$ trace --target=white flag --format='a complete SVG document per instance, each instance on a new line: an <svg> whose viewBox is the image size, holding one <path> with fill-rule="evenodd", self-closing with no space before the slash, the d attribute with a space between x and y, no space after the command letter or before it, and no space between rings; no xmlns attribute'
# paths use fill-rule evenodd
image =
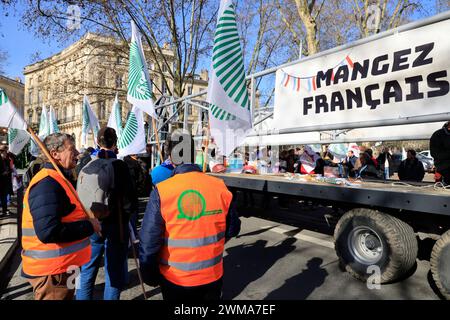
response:
<svg viewBox="0 0 450 320"><path fill-rule="evenodd" d="M10 152L16 155L18 155L22 150L28 143L31 137L29 133L27 131L13 128L9 128L8 131L8 143L9 147L8 148Z"/></svg>
<svg viewBox="0 0 450 320"><path fill-rule="evenodd" d="M27 128L27 124L22 117L18 112L16 108L9 99L6 94L4 90L0 88L0 127L4 127L17 129L26 130Z"/></svg>
<svg viewBox="0 0 450 320"><path fill-rule="evenodd" d="M238 146L243 142L248 132L252 127L252 120L249 96L246 85L243 58L236 21L235 9L231 0L222 0L219 11L218 18L214 40L211 74L208 85L208 95L207 99L210 104L209 117L210 121L211 135L214 139L218 147L218 152L223 155L227 156Z"/></svg>
<svg viewBox="0 0 450 320"><path fill-rule="evenodd" d="M108 127L115 129L118 139L120 139L122 132L122 125L121 108L120 104L118 100L118 95L116 92L116 95L112 108L109 119L107 124L107 128Z"/></svg>
<svg viewBox="0 0 450 320"><path fill-rule="evenodd" d="M42 108L39 125L39 129L38 136L42 142L50 133L50 129L49 114L46 107L45 104ZM37 144L32 139L30 146L30 154L36 157L40 155L40 150Z"/></svg>
<svg viewBox="0 0 450 320"><path fill-rule="evenodd" d="M143 115L143 111L135 106L133 106L128 118L124 129L118 143L119 154L119 158L122 158L128 155L144 153L146 145L145 136L145 132Z"/></svg>
<svg viewBox="0 0 450 320"><path fill-rule="evenodd" d="M89 133L90 130L92 130L94 137L94 141L96 145L97 143L97 134L100 129L100 127L99 122L92 109L89 103L88 99L86 95L85 94L83 99L82 118L82 133L81 142L83 146L87 146L87 137Z"/></svg>
<svg viewBox="0 0 450 320"><path fill-rule="evenodd" d="M51 105L49 111L48 116L49 130L49 134L60 132L57 122L56 115L54 110L52 106Z"/></svg>
<svg viewBox="0 0 450 320"><path fill-rule="evenodd" d="M407 159L407 152L406 152L404 147L402 147L402 161Z"/></svg>
<svg viewBox="0 0 450 320"><path fill-rule="evenodd" d="M129 67L127 101L156 119L158 118L155 112L154 104L152 98L152 88L144 53L141 40L141 36L134 22L131 20L132 34L130 45Z"/></svg>

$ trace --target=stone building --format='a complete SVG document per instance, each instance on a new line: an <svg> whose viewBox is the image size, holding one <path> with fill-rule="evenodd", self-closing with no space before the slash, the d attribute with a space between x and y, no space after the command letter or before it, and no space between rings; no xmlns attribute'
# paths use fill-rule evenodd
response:
<svg viewBox="0 0 450 320"><path fill-rule="evenodd" d="M13 79L0 75L0 86L5 92L8 97L16 107L21 115L24 116L24 85L20 79L20 78ZM0 128L0 144L7 144L7 128Z"/></svg>
<svg viewBox="0 0 450 320"><path fill-rule="evenodd" d="M111 38L91 33L88 33L79 40L60 52L48 58L25 67L24 71L25 81L25 119L37 129L40 116L43 106L53 106L57 115L58 124L61 131L71 134L75 137L77 148L81 147L82 104L83 94L87 95L90 103L99 120L101 126L106 125L117 92L122 109L122 124L132 106L126 101L128 68L128 46ZM194 75L194 79L185 79L189 82L186 93L191 92L196 93L206 89L208 80L207 71L202 71L201 76ZM156 71L153 63L149 58L148 63L151 79L159 89L153 88L153 92L156 98L168 91L160 76ZM171 66L175 55L166 45L161 52ZM89 135L88 145L93 145L93 136ZM167 74L168 70L163 66L162 72ZM173 88L173 83L169 80L167 84Z"/></svg>

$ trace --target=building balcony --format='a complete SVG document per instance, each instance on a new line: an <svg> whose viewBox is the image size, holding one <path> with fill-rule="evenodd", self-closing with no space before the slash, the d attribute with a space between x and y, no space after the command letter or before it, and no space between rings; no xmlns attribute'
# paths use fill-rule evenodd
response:
<svg viewBox="0 0 450 320"><path fill-rule="evenodd" d="M78 121L82 118L79 116L69 116L71 117L67 117L60 119L58 119L57 122L59 124L64 124L73 122Z"/></svg>

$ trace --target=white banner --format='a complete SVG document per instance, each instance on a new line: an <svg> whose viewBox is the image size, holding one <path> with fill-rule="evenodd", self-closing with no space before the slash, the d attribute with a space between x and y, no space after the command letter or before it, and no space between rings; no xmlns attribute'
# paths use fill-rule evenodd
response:
<svg viewBox="0 0 450 320"><path fill-rule="evenodd" d="M449 78L450 60L450 43L448 39L450 32L450 19L388 36L383 38L335 52L280 69L276 72L274 125L276 129L283 129L332 124L343 124L367 121L377 121L446 113L450 112Z"/></svg>

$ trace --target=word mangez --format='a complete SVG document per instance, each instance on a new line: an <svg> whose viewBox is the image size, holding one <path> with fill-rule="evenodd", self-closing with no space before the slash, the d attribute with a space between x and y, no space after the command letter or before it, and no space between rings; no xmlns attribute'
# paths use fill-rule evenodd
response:
<svg viewBox="0 0 450 320"><path fill-rule="evenodd" d="M378 82L361 87L331 92L331 94L321 94L303 98L303 115L313 112L317 114L356 108L362 108L365 104L372 110L383 104L388 104L392 101L398 102L445 96L449 91L449 83L447 79L447 69L431 72L427 76L417 75L405 78L401 81L394 80L383 82ZM394 52L390 64L388 54L379 55L371 61L367 59L362 62L354 62L352 69L347 65L341 65L333 76L333 69L329 69L325 72L319 71L315 78L317 89L326 86L367 78L370 74L374 79L378 76L403 70L428 65L433 63L432 51L434 47L434 42L414 47L414 54L410 48ZM428 90L420 90L419 84L425 80ZM373 98L376 92L383 94L381 99Z"/></svg>

